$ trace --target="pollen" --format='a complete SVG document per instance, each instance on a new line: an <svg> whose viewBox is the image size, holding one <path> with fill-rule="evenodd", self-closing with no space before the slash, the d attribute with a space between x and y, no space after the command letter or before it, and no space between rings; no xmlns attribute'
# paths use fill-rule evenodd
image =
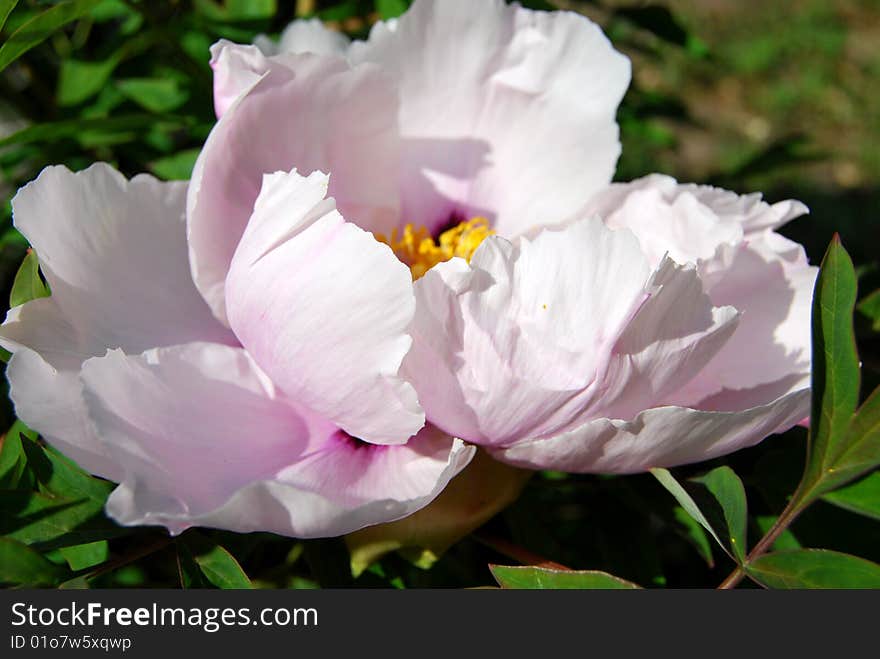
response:
<svg viewBox="0 0 880 659"><path fill-rule="evenodd" d="M420 278L434 265L447 261L454 257L460 257L469 261L478 247L486 238L496 233L490 229L488 220L483 217L474 217L445 231L437 238L433 238L425 227L417 227L409 222L401 232L394 228L389 237L378 233L376 239L390 246L398 258L410 268L413 280Z"/></svg>

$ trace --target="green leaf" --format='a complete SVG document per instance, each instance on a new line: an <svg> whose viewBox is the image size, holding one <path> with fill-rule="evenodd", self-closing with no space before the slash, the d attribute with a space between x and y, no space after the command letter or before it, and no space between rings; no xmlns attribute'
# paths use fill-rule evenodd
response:
<svg viewBox="0 0 880 659"><path fill-rule="evenodd" d="M723 515L723 521L727 531L727 537L731 551L740 563L744 562L747 551L746 539L747 525L747 503L745 490L741 481L732 469L726 466L721 466L702 476L692 479L706 487L721 507Z"/></svg>
<svg viewBox="0 0 880 659"><path fill-rule="evenodd" d="M25 425L17 420L3 438L0 450L0 487L7 487L14 488L17 484L26 461L21 442L20 436L21 428Z"/></svg>
<svg viewBox="0 0 880 659"><path fill-rule="evenodd" d="M110 482L90 476L70 460L50 446L42 447L31 439L23 440L23 447L28 457L29 464L36 474L37 478L50 494L78 500L89 500L102 506L115 486Z"/></svg>
<svg viewBox="0 0 880 659"><path fill-rule="evenodd" d="M872 329L876 332L880 332L880 288L861 300L857 307L858 311L867 317L872 321Z"/></svg>
<svg viewBox="0 0 880 659"><path fill-rule="evenodd" d="M70 568L75 571L86 569L103 563L109 559L109 546L106 540L99 541L60 548L60 551Z"/></svg>
<svg viewBox="0 0 880 659"><path fill-rule="evenodd" d="M409 0L376 0L375 5L381 19L386 20L398 17L408 9L410 4Z"/></svg>
<svg viewBox="0 0 880 659"><path fill-rule="evenodd" d="M214 585L222 589L253 589L251 582L234 557L223 547L206 537L196 532L189 532L185 538L185 543L204 576Z"/></svg>
<svg viewBox="0 0 880 659"><path fill-rule="evenodd" d="M10 307L16 307L32 300L49 296L49 291L39 275L39 263L37 255L33 250L29 249L23 261L16 274L10 294Z"/></svg>
<svg viewBox="0 0 880 659"><path fill-rule="evenodd" d="M501 587L507 589L627 589L640 589L638 585L607 573L599 571L568 571L526 566L510 566L490 565L490 570Z"/></svg>
<svg viewBox="0 0 880 659"><path fill-rule="evenodd" d="M728 551L726 546L720 539L689 493L684 489L667 469L661 468L653 468L650 471L655 477L673 496L687 513L705 529L726 552Z"/></svg>
<svg viewBox="0 0 880 659"><path fill-rule="evenodd" d="M179 108L189 97L189 91L180 87L178 80L171 78L130 78L116 81L117 87L122 94L148 111L159 113L167 112Z"/></svg>
<svg viewBox="0 0 880 659"><path fill-rule="evenodd" d="M65 581L58 585L58 589L67 590L83 590L91 588L86 576L79 576L72 579Z"/></svg>
<svg viewBox="0 0 880 659"><path fill-rule="evenodd" d="M0 48L0 72L26 52L52 35L56 30L90 12L101 0L71 0L58 4L37 15L13 32Z"/></svg>
<svg viewBox="0 0 880 659"><path fill-rule="evenodd" d="M844 440L838 448L838 452L823 477L820 490L826 492L833 490L871 470L880 465L880 388L878 388L865 401L852 419Z"/></svg>
<svg viewBox="0 0 880 659"><path fill-rule="evenodd" d="M159 177L166 180L189 180L196 161L200 152L200 148L194 148L181 151L172 155L155 160L149 166L153 173Z"/></svg>
<svg viewBox="0 0 880 659"><path fill-rule="evenodd" d="M857 307L858 311L869 318L872 322L872 329L876 332L880 332L880 288L861 300Z"/></svg>
<svg viewBox="0 0 880 659"><path fill-rule="evenodd" d="M824 588L852 589L859 588L880 588L880 565L859 557L823 549L802 549L767 554L752 561L746 568L748 575L761 584L770 588L785 589Z"/></svg>
<svg viewBox="0 0 880 659"><path fill-rule="evenodd" d="M855 483L824 495L824 500L844 509L876 519L880 521L880 470Z"/></svg>
<svg viewBox="0 0 880 659"><path fill-rule="evenodd" d="M682 533L687 540L691 543L709 567L714 567L714 558L711 543L703 527L680 506L676 506L673 511L675 518L684 528Z"/></svg>
<svg viewBox="0 0 880 659"><path fill-rule="evenodd" d="M49 561L40 554L26 545L10 538L0 537L0 583L34 586L41 585L51 585L58 582L65 571Z"/></svg>
<svg viewBox="0 0 880 659"><path fill-rule="evenodd" d="M95 62L69 59L62 62L60 67L58 84L57 99L59 105L63 107L76 105L88 99L103 89L120 60L119 56L113 56L103 61Z"/></svg>
<svg viewBox="0 0 880 659"><path fill-rule="evenodd" d="M9 15L16 5L19 0L0 0L0 29L1 31Z"/></svg>
<svg viewBox="0 0 880 659"><path fill-rule="evenodd" d="M812 363L812 404L810 436L807 461L799 502L804 505L833 488L832 480L838 485L842 484L837 477L829 479L837 469L839 458L847 451L850 421L858 403L860 375L853 325L853 315L856 298L857 282L851 259L841 244L839 237L835 235L823 259L814 290L812 321L813 346Z"/></svg>
<svg viewBox="0 0 880 659"><path fill-rule="evenodd" d="M16 132L0 141L0 147L16 144L23 144L52 142L66 138L79 138L85 132L97 132L103 134L110 135L132 131L143 131L155 125L158 120L178 125L185 125L188 121L179 117L165 117L159 118L155 115L147 114L132 115L107 118L103 117L64 120L33 125Z"/></svg>
<svg viewBox="0 0 880 659"><path fill-rule="evenodd" d="M790 529L786 529L778 536L770 548L774 551L780 551L792 549L800 549L802 546ZM755 521L762 537L767 534L777 521L777 516L771 515L755 516Z"/></svg>

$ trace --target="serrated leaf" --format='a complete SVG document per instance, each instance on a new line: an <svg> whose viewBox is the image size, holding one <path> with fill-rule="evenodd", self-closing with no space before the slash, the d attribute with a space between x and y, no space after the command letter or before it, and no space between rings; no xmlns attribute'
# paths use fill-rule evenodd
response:
<svg viewBox="0 0 880 659"><path fill-rule="evenodd" d="M42 280L39 273L39 262L35 251L29 249L16 274L10 294L10 307L15 307L35 299L49 296L49 292Z"/></svg>
<svg viewBox="0 0 880 659"><path fill-rule="evenodd" d="M869 588L880 588L880 565L859 557L834 551L819 549L802 549L771 553L759 557L750 563L746 569L750 577L767 587L779 589L831 588L842 589Z"/></svg>
<svg viewBox="0 0 880 659"><path fill-rule="evenodd" d="M640 589L638 585L610 574L599 571L570 571L524 566L510 566L490 565L490 570L496 580L502 588L513 589Z"/></svg>
<svg viewBox="0 0 880 659"><path fill-rule="evenodd" d="M722 466L692 480L705 486L721 507L726 535L731 551L740 563L744 562L747 552L746 538L747 528L747 503L745 490L740 479L730 467Z"/></svg>
<svg viewBox="0 0 880 659"><path fill-rule="evenodd" d="M400 16L408 9L410 4L409 0L376 0L375 5L378 12L382 20L388 20Z"/></svg>
<svg viewBox="0 0 880 659"><path fill-rule="evenodd" d="M856 298L857 282L852 261L835 234L822 262L814 290L812 320L813 347L812 362L812 405L810 435L807 462L801 492L804 504L842 483L835 475L839 459L849 448L850 423L858 402L860 377L853 325L853 315Z"/></svg>
<svg viewBox="0 0 880 659"><path fill-rule="evenodd" d="M664 468L653 468L650 471L663 487L669 491L687 513L705 529L715 540L724 551L728 552L726 545L721 540L700 509L689 493L679 484L670 471Z"/></svg>
<svg viewBox="0 0 880 659"><path fill-rule="evenodd" d="M18 1L19 0L0 0L0 30L2 30L10 13L15 7Z"/></svg>
<svg viewBox="0 0 880 659"><path fill-rule="evenodd" d="M860 481L824 495L823 499L841 508L876 519L880 521L880 472L875 472Z"/></svg>
<svg viewBox="0 0 880 659"><path fill-rule="evenodd" d="M166 112L179 108L189 97L189 92L181 87L178 81L172 78L130 78L116 81L117 88L123 95L147 110L158 113Z"/></svg>
<svg viewBox="0 0 880 659"><path fill-rule="evenodd" d="M249 589L253 587L248 577L236 560L226 549L208 538L196 532L190 532L184 540L201 572L212 584L221 589Z"/></svg>
<svg viewBox="0 0 880 659"><path fill-rule="evenodd" d="M64 547L60 547L60 552L71 569L75 571L86 569L101 564L108 560L109 554L109 545L105 539L99 541Z"/></svg>
<svg viewBox="0 0 880 659"><path fill-rule="evenodd" d="M0 48L0 72L26 52L51 36L56 30L90 12L101 0L71 0L55 5L26 22L10 35Z"/></svg>
<svg viewBox="0 0 880 659"><path fill-rule="evenodd" d="M0 537L0 583L35 586L40 585L51 585L58 582L65 571L49 561L40 554L26 545L10 538Z"/></svg>

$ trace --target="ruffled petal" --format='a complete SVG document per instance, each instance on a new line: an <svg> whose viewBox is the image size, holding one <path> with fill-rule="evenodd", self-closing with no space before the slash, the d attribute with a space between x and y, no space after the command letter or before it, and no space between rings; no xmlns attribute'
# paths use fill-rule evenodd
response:
<svg viewBox="0 0 880 659"><path fill-rule="evenodd" d="M330 29L319 19L313 18L306 20L296 20L292 22L283 30L277 43L262 35L258 36L255 40L255 44L268 56L286 53L294 54L305 53L313 53L321 55L345 55L350 43L349 37L338 31Z"/></svg>
<svg viewBox="0 0 880 659"><path fill-rule="evenodd" d="M7 372L18 417L90 472L116 481L121 473L96 436L85 411L78 374L82 361L104 353L110 347L138 353L148 348L195 340L235 343L235 337L216 321L193 285L189 272L183 217L185 184L160 182L147 175L128 180L107 165L97 164L76 174L63 167L48 167L13 199L14 223L36 249L53 295L11 309L0 331L0 345L14 353Z"/></svg>
<svg viewBox="0 0 880 659"><path fill-rule="evenodd" d="M397 93L390 79L371 65L352 68L342 59L305 54L289 56L288 66L273 67L225 113L210 134L195 166L187 201L188 232L193 279L217 317L226 323L224 285L229 264L259 194L263 174L297 167L302 171L332 171L331 192L344 216L371 230L386 232L397 223L398 143L396 124ZM263 57L254 46L251 56Z"/></svg>
<svg viewBox="0 0 880 659"><path fill-rule="evenodd" d="M287 394L362 440L382 444L403 443L424 425L424 416L412 386L397 374L412 341L408 329L415 310L410 271L396 259L390 249L361 228L345 221L327 195L328 177L318 171L306 178L295 172L267 175L256 208L232 260L226 287L229 320L238 338L258 363Z"/></svg>
<svg viewBox="0 0 880 659"><path fill-rule="evenodd" d="M733 412L702 411L680 407L663 407L646 410L630 421L599 419L591 421L578 428L551 438L522 441L511 446L493 451L495 457L516 466L584 473L636 473L656 467L669 467L711 459L756 444L769 435L792 427L808 413L810 402L810 391L800 390L786 395L769 404Z"/></svg>
<svg viewBox="0 0 880 659"><path fill-rule="evenodd" d="M513 244L496 237L487 239L476 252L469 266L460 258L438 265L416 282L417 313L413 326L414 346L405 363L405 373L414 383L429 419L451 434L476 443L499 446L524 437L552 434L574 421L596 393L616 341L648 296L645 286L651 273L634 237L629 232L608 230L598 219L580 221L558 231L544 231L532 241L523 239Z"/></svg>
<svg viewBox="0 0 880 659"><path fill-rule="evenodd" d="M752 390L752 397L762 391L767 398L759 402L766 403L788 391L809 387L811 367L811 313L813 289L818 269L808 265L802 247L768 231L767 240L755 239L735 247L722 246L714 259L701 264L700 268L710 296L715 304L732 305L742 312L742 319L733 337L697 377L668 402L701 408L718 405L717 395L725 391L728 398L736 391ZM780 250L794 247L787 257L780 255Z"/></svg>
<svg viewBox="0 0 880 659"><path fill-rule="evenodd" d="M235 342L230 332L218 324L193 285L189 270L183 215L186 184L178 182L163 183L145 174L128 181L110 166L99 163L75 174L63 166L45 168L37 179L20 190L13 200L14 223L35 249L52 292L51 302L39 300L12 312L0 332L8 343L24 345L41 353L53 366L68 368L78 365L85 357L103 354L107 348L119 347L128 352L139 352L149 348L196 340Z"/></svg>
<svg viewBox="0 0 880 659"><path fill-rule="evenodd" d="M583 418L603 417L628 420L644 409L656 406L683 387L704 370L719 351L723 350L738 326L741 314L732 306L716 307L705 292L695 266L679 266L667 258L655 272L647 287L651 295L627 327L615 346L601 386L601 393L590 407L583 412Z"/></svg>
<svg viewBox="0 0 880 659"><path fill-rule="evenodd" d="M418 0L392 25L377 23L366 42L354 42L348 54L353 62L374 62L393 75L401 88L400 129L404 140L401 188L403 217L435 230L456 216L484 215L493 221L501 235L514 236L534 225L559 223L572 217L591 195L610 182L620 150L615 113L630 80L629 60L614 50L597 25L575 13L532 11L497 0L476 3L471 0Z"/></svg>
<svg viewBox="0 0 880 659"><path fill-rule="evenodd" d="M108 513L122 524L162 524L177 534L191 526L212 526L240 532L266 531L301 537L340 535L370 524L397 519L427 504L470 459L474 450L433 430L414 439L412 447L364 447L342 437L333 425L286 401L243 350L210 344L192 344L153 351L134 357L115 351L87 362L83 370L87 402L99 433L126 471L122 483L108 500Z"/></svg>

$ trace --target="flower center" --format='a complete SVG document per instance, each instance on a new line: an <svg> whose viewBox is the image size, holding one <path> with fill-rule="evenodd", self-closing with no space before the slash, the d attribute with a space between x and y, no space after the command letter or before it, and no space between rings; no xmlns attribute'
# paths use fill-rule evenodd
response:
<svg viewBox="0 0 880 659"><path fill-rule="evenodd" d="M460 257L469 261L480 244L489 236L495 233L489 226L488 220L483 217L474 217L443 232L435 240L424 226L417 227L411 223L407 224L401 233L396 229L392 230L390 237L380 234L376 234L376 239L390 246L398 258L411 269L413 281L420 278L432 267L438 263L447 261L454 257Z"/></svg>

